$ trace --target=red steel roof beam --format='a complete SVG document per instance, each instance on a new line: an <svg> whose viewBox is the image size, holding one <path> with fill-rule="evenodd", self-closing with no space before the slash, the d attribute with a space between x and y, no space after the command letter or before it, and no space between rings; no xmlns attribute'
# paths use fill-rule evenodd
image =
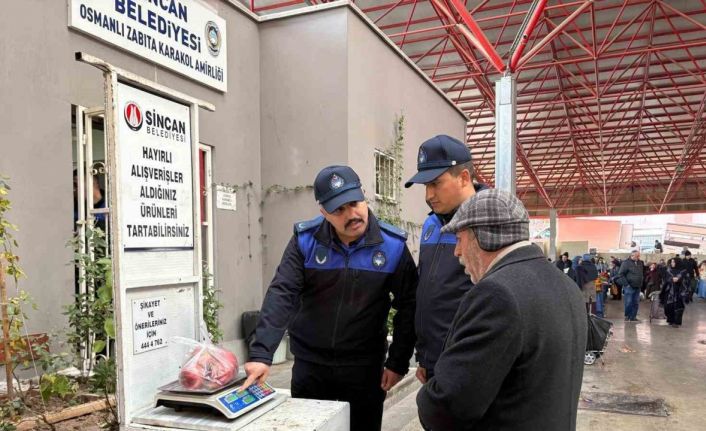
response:
<svg viewBox="0 0 706 431"><path fill-rule="evenodd" d="M388 3L386 4L382 4L361 9L364 13L369 14L370 12L374 12L388 9L392 3ZM397 5L399 5L403 6L411 4L417 1L418 0L402 0L397 3Z"/></svg>
<svg viewBox="0 0 706 431"><path fill-rule="evenodd" d="M706 142L706 137L702 136L695 144L693 142L698 133L703 133L702 128L704 124L703 114L706 103L706 91L705 91L694 122L689 135L684 145L684 149L680 158L679 163L675 169L660 208L660 212L679 189L690 172Z"/></svg>
<svg viewBox="0 0 706 431"><path fill-rule="evenodd" d="M546 6L547 0L539 0L535 4L526 26L523 30L519 44L512 54L509 66L510 71L514 72L518 62L537 23L544 12Z"/></svg>
<svg viewBox="0 0 706 431"><path fill-rule="evenodd" d="M632 160L632 166L623 168L620 172L611 171L611 176L616 175L624 181L630 178L630 172L635 170L636 155L639 149L641 141L643 137L643 130L645 107L647 82L650 80L651 52L648 52L645 57L645 63L643 67L643 74L640 88L642 92L640 104L640 110L638 116L638 129L633 150L630 157ZM656 16L656 4L650 6L651 10L649 32L648 47L652 47ZM645 13L645 17L641 23L636 33L640 31L648 15ZM632 43L632 39L628 46L628 50ZM635 71L639 70L636 67ZM616 199L613 204L618 200Z"/></svg>
<svg viewBox="0 0 706 431"><path fill-rule="evenodd" d="M558 33L559 33L583 12L587 8L592 4L594 0L588 0L584 3L558 25L540 41L536 44L533 47L530 51L518 60L517 67L519 69L540 51L548 43L555 38Z"/></svg>
<svg viewBox="0 0 706 431"><path fill-rule="evenodd" d="M700 83L686 84L680 85L677 89L672 85L667 85L657 86L648 83L648 92L655 94L659 93L663 97L667 98L672 97L665 92L679 92L680 94L672 96L692 96L699 93L704 88L704 84ZM641 90L628 90L622 91L618 90L600 95L602 99L610 99L623 97L637 93L641 95ZM549 105L560 103L555 100L555 96L558 90L554 89L547 89L539 91L539 93L549 96L540 102ZM469 96L459 100L459 104L466 104L475 102L479 102L485 100L475 96ZM588 96L572 97L571 102L586 101L595 101L595 95ZM517 95L523 98L533 96L533 94ZM518 104L518 108L524 107L526 103L522 102ZM465 79L465 76L458 76L455 81ZM688 92L685 90L695 90L700 90L696 92ZM575 91L578 87L572 87ZM657 100L657 96L651 100Z"/></svg>
<svg viewBox="0 0 706 431"><path fill-rule="evenodd" d="M274 9L292 6L299 4L305 3L305 0L290 0L292 1L287 1L260 7L254 7L254 2L251 3L253 7L252 11L256 13Z"/></svg>
<svg viewBox="0 0 706 431"><path fill-rule="evenodd" d="M460 26L462 32L476 48L483 53L486 58L490 61L499 73L505 72L506 67L501 58L482 30L471 16L469 12L463 4L458 0L450 0L452 5L463 21L467 28ZM472 35L467 34L467 30L471 31Z"/></svg>
<svg viewBox="0 0 706 431"><path fill-rule="evenodd" d="M377 25L377 23L390 13L390 12L396 8L402 3L406 0L400 0L395 3L390 5L386 5L386 7L389 6L385 12L376 18L373 22L373 23ZM415 4L416 6L416 2L415 0Z"/></svg>
<svg viewBox="0 0 706 431"><path fill-rule="evenodd" d="M681 16L683 18L695 25L699 27L703 30L706 30L706 25L697 21L686 14L669 5L665 2L662 0L657 0L657 1L661 6L666 8ZM703 6L706 7L706 4Z"/></svg>
<svg viewBox="0 0 706 431"><path fill-rule="evenodd" d="M706 45L705 41L697 41L693 42L679 43L670 44L656 45L651 48L640 48L622 51L620 50L610 51L609 53L600 55L598 59L605 59L630 56L643 54L648 51L657 53L663 51L677 50L703 46ZM559 61L555 61L548 63L532 63L523 67L522 70L528 70L547 67L556 64L576 64L595 61L594 57L589 56L571 58ZM456 67L463 64L457 62L447 62L440 67L447 68ZM449 50L442 53L437 51L427 54L433 56L453 53L453 51ZM703 57L698 57L694 56L694 60L703 60ZM634 40L641 40L647 37L638 37ZM418 55L411 55L410 58L413 59ZM684 58L677 61L687 61ZM453 77L448 79L457 79ZM482 74L482 71L477 74Z"/></svg>

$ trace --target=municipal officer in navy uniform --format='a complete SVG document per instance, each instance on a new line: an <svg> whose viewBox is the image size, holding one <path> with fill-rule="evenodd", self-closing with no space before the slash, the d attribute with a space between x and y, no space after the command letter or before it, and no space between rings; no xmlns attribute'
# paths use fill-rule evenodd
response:
<svg viewBox="0 0 706 431"><path fill-rule="evenodd" d="M294 224L294 232L266 294L245 370L248 376L244 386L266 380L274 353L284 333L288 328L295 361L292 373L292 397L344 401L351 403L351 430L380 430L385 394L407 373L415 342L414 323L415 297L418 278L415 264L406 244L406 232L377 220L366 204L358 175L348 166L331 166L323 169L317 176L314 184L315 194L322 216ZM388 352L386 323L390 305L395 309L393 341Z"/></svg>
<svg viewBox="0 0 706 431"><path fill-rule="evenodd" d="M416 349L416 357L418 364L416 376L423 384L434 376L434 367L441 353L444 341L463 294L469 290L472 284L455 254L456 236L451 233L441 233L441 228L451 220L459 206L478 191L487 187L473 183L474 171L469 150L462 142L447 135L438 135L426 141L420 146L418 154L418 171L405 185L408 189L413 183L424 184L426 189L426 202L432 209L424 223L421 235L419 262L419 285L417 291L417 302L415 325L417 338Z"/></svg>

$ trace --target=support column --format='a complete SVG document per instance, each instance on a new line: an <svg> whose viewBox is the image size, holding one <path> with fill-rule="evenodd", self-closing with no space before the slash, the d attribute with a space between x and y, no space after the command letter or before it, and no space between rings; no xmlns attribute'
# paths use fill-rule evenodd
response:
<svg viewBox="0 0 706 431"><path fill-rule="evenodd" d="M557 211L555 208L551 208L549 212L550 227L549 248L549 258L551 258L552 262L556 262L558 258L557 253L557 245L556 241L557 237Z"/></svg>
<svg viewBox="0 0 706 431"><path fill-rule="evenodd" d="M508 74L496 81L496 121L495 170L495 188L506 190L514 195L516 186L516 142L517 138L516 121L516 83L514 75Z"/></svg>

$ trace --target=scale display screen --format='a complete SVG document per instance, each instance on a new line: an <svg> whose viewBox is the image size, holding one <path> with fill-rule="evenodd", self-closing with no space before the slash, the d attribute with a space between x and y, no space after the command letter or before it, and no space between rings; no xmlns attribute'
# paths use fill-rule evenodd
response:
<svg viewBox="0 0 706 431"><path fill-rule="evenodd" d="M251 385L247 390L241 390L238 388L218 398L218 401L231 412L234 413L253 407L274 394L274 390L270 386L266 384Z"/></svg>

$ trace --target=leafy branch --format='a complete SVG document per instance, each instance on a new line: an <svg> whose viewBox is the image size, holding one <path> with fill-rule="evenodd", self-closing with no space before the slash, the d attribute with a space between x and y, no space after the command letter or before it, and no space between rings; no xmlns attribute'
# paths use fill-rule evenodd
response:
<svg viewBox="0 0 706 431"><path fill-rule="evenodd" d="M223 333L219 325L218 313L219 309L223 308L223 304L217 299L217 294L221 290L216 289L212 282L213 276L208 270L208 266L204 263L202 270L203 300L203 319L206 325L206 327L213 343L217 343L223 339Z"/></svg>
<svg viewBox="0 0 706 431"><path fill-rule="evenodd" d="M107 243L104 232L98 227L86 226L85 239L78 234L68 243L74 250L73 264L79 269L79 282L85 282L86 292L75 295L75 301L66 307L65 315L67 315L71 329L67 333L67 341L72 344L79 354L84 353L84 357L88 359L84 379L91 374L95 355L100 353L107 347L110 340L115 338L115 332L113 310L113 289L112 262L110 258L105 256ZM81 250L92 250L92 252L86 252Z"/></svg>

